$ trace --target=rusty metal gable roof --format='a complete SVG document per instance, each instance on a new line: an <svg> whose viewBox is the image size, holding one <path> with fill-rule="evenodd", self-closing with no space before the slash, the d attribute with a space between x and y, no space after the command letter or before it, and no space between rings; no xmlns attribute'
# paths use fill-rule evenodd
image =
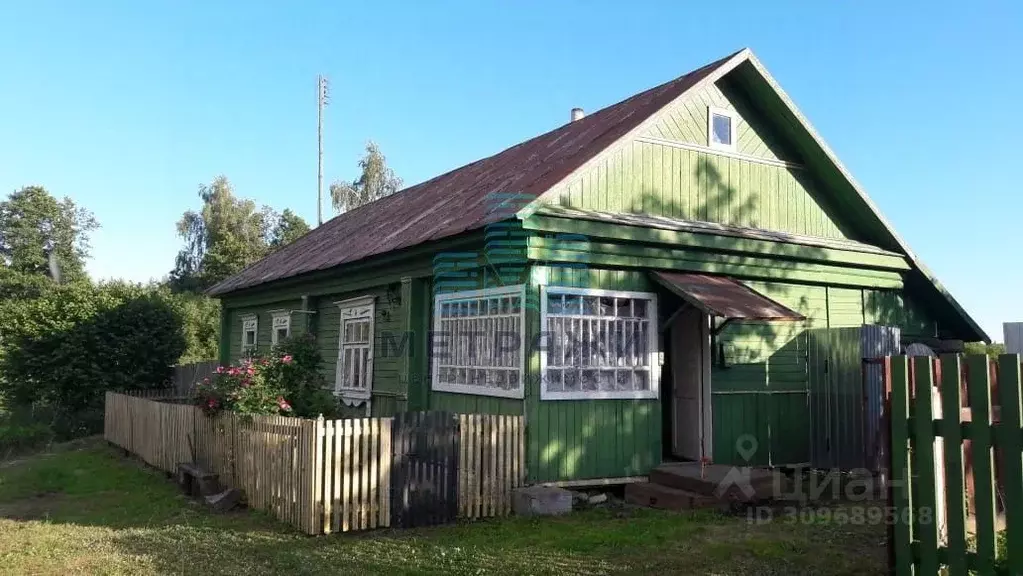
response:
<svg viewBox="0 0 1023 576"><path fill-rule="evenodd" d="M327 269L476 229L513 216L519 206L508 199L532 200L556 184L732 58L734 53L681 77L641 93L510 148L335 217L292 243L258 261L209 289L208 293L216 296L303 274Z"/></svg>

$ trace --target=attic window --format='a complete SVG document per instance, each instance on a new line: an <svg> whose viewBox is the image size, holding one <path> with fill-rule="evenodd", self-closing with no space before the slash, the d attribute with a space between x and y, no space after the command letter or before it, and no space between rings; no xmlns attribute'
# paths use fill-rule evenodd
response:
<svg viewBox="0 0 1023 576"><path fill-rule="evenodd" d="M732 111L720 108L712 107L708 107L708 144L711 148L727 150L734 150L735 129L736 125L735 117Z"/></svg>

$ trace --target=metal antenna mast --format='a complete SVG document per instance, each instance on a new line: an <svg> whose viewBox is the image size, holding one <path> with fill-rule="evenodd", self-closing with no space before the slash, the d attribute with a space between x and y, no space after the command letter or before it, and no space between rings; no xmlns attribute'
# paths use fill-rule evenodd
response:
<svg viewBox="0 0 1023 576"><path fill-rule="evenodd" d="M318 225L323 224L323 124L323 110L325 106L329 104L329 86L328 79L322 75L318 75L317 80L317 100L318 110L317 127L318 149L317 202L317 213Z"/></svg>

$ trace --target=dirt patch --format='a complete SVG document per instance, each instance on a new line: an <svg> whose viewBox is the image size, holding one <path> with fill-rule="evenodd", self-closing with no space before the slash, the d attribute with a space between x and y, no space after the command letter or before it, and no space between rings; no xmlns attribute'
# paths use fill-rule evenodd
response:
<svg viewBox="0 0 1023 576"><path fill-rule="evenodd" d="M0 518L23 521L47 519L56 508L64 502L66 496L57 492L41 492L31 497L0 504Z"/></svg>

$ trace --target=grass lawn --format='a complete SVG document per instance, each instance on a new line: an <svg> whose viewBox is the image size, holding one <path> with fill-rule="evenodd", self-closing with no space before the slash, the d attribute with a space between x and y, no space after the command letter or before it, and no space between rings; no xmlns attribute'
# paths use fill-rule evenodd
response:
<svg viewBox="0 0 1023 576"><path fill-rule="evenodd" d="M712 513L678 514L641 509L593 509L554 519L513 518L405 531L380 531L355 535L311 537L301 535L261 514L246 511L215 516L181 495L163 474L145 468L102 443L95 440L17 461L0 463L0 574L126 574L149 573L254 574L705 574L881 574L885 566L884 527L820 522L805 524L780 520L762 525Z"/></svg>

